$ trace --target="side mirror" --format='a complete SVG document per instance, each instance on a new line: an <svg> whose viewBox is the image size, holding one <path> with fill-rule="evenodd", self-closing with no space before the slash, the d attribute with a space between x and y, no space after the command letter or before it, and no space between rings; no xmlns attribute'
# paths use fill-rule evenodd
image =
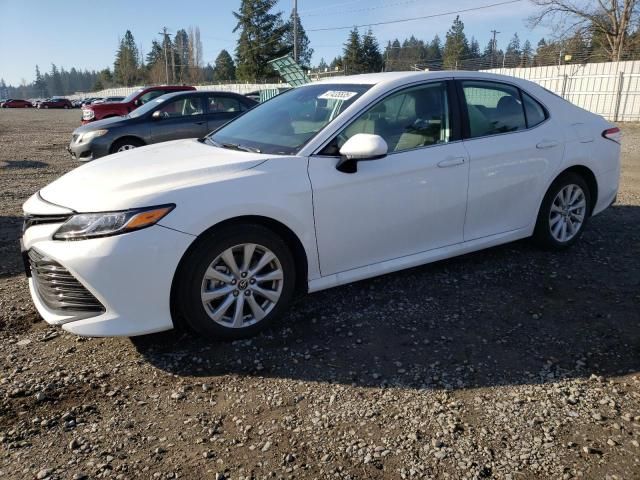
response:
<svg viewBox="0 0 640 480"><path fill-rule="evenodd" d="M355 135L346 141L339 151L342 158L336 166L337 169L346 173L355 173L357 170L357 161L373 160L385 157L388 152L388 147L386 142L380 135L360 133Z"/></svg>
<svg viewBox="0 0 640 480"><path fill-rule="evenodd" d="M151 116L152 119L155 120L159 120L163 118L161 113L162 112L158 110L158 111L153 112L153 113Z"/></svg>
<svg viewBox="0 0 640 480"><path fill-rule="evenodd" d="M138 107L142 105L142 102L138 99L137 99L133 102L134 104L134 106Z"/></svg>

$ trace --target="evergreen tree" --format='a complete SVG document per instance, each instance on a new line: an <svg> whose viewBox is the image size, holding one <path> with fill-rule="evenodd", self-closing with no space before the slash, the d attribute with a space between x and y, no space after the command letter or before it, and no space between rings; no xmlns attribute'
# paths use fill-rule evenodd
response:
<svg viewBox="0 0 640 480"><path fill-rule="evenodd" d="M300 20L300 16L296 14L297 30L297 63L303 67L309 69L311 60L314 51L310 46L310 42ZM286 25L286 29L284 37L284 42L288 49L288 53L293 56L294 32L294 14L292 12Z"/></svg>
<svg viewBox="0 0 640 480"><path fill-rule="evenodd" d="M343 65L343 60L341 56L336 56L332 61L329 66L330 70L336 71L339 70L343 69L344 63Z"/></svg>
<svg viewBox="0 0 640 480"><path fill-rule="evenodd" d="M522 48L520 65L522 67L528 67L532 66L533 58L533 49L529 40L526 40Z"/></svg>
<svg viewBox="0 0 640 480"><path fill-rule="evenodd" d="M478 42L474 37L471 38L470 46L469 57L473 59L476 59L481 57L480 47Z"/></svg>
<svg viewBox="0 0 640 480"><path fill-rule="evenodd" d="M362 38L362 56L363 72L378 72L382 71L383 65L383 60L377 40L370 29Z"/></svg>
<svg viewBox="0 0 640 480"><path fill-rule="evenodd" d="M34 84L35 96L42 98L46 98L50 96L48 90L47 85L39 69L39 65L36 65L35 70L35 79Z"/></svg>
<svg viewBox="0 0 640 480"><path fill-rule="evenodd" d="M146 58L147 68L151 69L150 68L157 63L161 61L164 66L164 53L162 45L156 40L153 40L150 51L147 53Z"/></svg>
<svg viewBox="0 0 640 480"><path fill-rule="evenodd" d="M222 81L234 80L236 77L236 69L235 65L231 56L227 50L223 49L216 58L215 65L213 72L213 81L217 82Z"/></svg>
<svg viewBox="0 0 640 480"><path fill-rule="evenodd" d="M175 71L175 76L177 83L184 83L189 81L189 38L186 30L181 29L176 32L174 41Z"/></svg>
<svg viewBox="0 0 640 480"><path fill-rule="evenodd" d="M518 66L521 60L521 52L519 36L516 32L508 44L505 54L504 61L504 67L513 67Z"/></svg>
<svg viewBox="0 0 640 480"><path fill-rule="evenodd" d="M127 30L124 37L121 41L117 52L114 64L114 76L121 85L128 86L134 85L138 78L139 58L139 51L137 47L133 36L130 30Z"/></svg>
<svg viewBox="0 0 640 480"><path fill-rule="evenodd" d="M48 85L48 89L52 95L58 96L63 95L63 87L61 78L60 73L56 65L52 64L51 66L50 81Z"/></svg>
<svg viewBox="0 0 640 480"><path fill-rule="evenodd" d="M284 41L284 35L287 30L287 26L283 23L281 12L273 13L272 9L276 4L278 0L241 0L239 12L232 12L238 22L233 31L240 31L236 51L236 77L242 81L253 81L266 79L275 75L273 69L269 66L268 62L283 55L288 51Z"/></svg>
<svg viewBox="0 0 640 480"><path fill-rule="evenodd" d="M468 41L464 32L464 24L457 15L451 27L447 33L443 54L443 67L445 68L454 69L458 67L461 61L469 56L470 50Z"/></svg>
<svg viewBox="0 0 640 480"><path fill-rule="evenodd" d="M317 70L323 72L329 68L329 67L324 58L321 58L319 63L317 67L316 66Z"/></svg>
<svg viewBox="0 0 640 480"><path fill-rule="evenodd" d="M364 66L362 60L363 55L362 42L357 27L354 27L351 31L348 38L347 43L344 44L342 62L347 74L355 74L363 72Z"/></svg>
<svg viewBox="0 0 640 480"><path fill-rule="evenodd" d="M435 35L434 37L427 47L426 52L426 60L430 61L441 60L442 58L442 44L439 36Z"/></svg>

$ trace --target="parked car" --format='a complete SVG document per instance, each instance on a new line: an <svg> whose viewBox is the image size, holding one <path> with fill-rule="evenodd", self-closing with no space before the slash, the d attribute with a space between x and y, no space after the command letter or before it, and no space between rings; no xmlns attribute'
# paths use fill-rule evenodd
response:
<svg viewBox="0 0 640 480"><path fill-rule="evenodd" d="M108 118L126 115L137 108L143 105L151 100L164 94L179 91L193 91L196 87L188 86L152 86L138 89L125 98L122 102L112 103L91 104L83 107L82 112L82 124Z"/></svg>
<svg viewBox="0 0 640 480"><path fill-rule="evenodd" d="M10 99L2 103L2 108L32 108L33 106L30 102L26 100L16 99Z"/></svg>
<svg viewBox="0 0 640 480"><path fill-rule="evenodd" d="M65 98L52 98L38 103L37 108L42 109L46 109L59 108L66 109L73 108L71 101Z"/></svg>
<svg viewBox="0 0 640 480"><path fill-rule="evenodd" d="M125 97L123 96L109 96L111 97L107 97L96 100L92 102L90 103L92 104L109 103L117 102L121 102L123 101Z"/></svg>
<svg viewBox="0 0 640 480"><path fill-rule="evenodd" d="M128 150L153 143L186 138L199 138L256 105L256 102L238 94L223 92L188 91L171 93L158 97L123 117L110 118L89 123L78 128L74 132L68 149L74 159L88 161L113 153Z"/></svg>
<svg viewBox="0 0 640 480"><path fill-rule="evenodd" d="M88 97L90 98L86 98L81 101L81 107L91 104L94 101L99 100L103 97Z"/></svg>
<svg viewBox="0 0 640 480"><path fill-rule="evenodd" d="M4 103L5 102L11 99L0 99L0 109Z"/></svg>
<svg viewBox="0 0 640 480"><path fill-rule="evenodd" d="M40 190L24 204L25 228L23 240L33 301L44 319L69 331L88 336L139 335L187 325L206 337L241 338L257 333L285 312L296 292L312 292L533 236L545 248L561 250L577 242L590 219L616 200L620 170L620 131L612 123L573 105L530 81L483 72L440 72L394 72L329 79L295 88L251 109L202 140L180 140L124 152L74 170Z"/></svg>

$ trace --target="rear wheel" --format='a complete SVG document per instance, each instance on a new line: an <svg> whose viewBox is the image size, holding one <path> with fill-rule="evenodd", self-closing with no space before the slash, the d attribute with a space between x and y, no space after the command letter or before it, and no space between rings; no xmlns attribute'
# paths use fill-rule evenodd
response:
<svg viewBox="0 0 640 480"><path fill-rule="evenodd" d="M263 330L286 310L294 294L295 278L295 267L293 257L285 242L270 230L258 225L242 225L224 229L202 238L183 260L174 280L173 311L184 322L199 334L212 338L237 339L252 336Z"/></svg>
<svg viewBox="0 0 640 480"><path fill-rule="evenodd" d="M134 149L140 147L144 145L140 140L133 138L125 138L115 142L112 146L110 151L113 153L121 152Z"/></svg>
<svg viewBox="0 0 640 480"><path fill-rule="evenodd" d="M591 201L589 188L583 177L573 172L567 172L555 180L547 192L542 203L538 216L534 235L535 239L541 246L552 249L561 249L569 247L579 239L589 218Z"/></svg>

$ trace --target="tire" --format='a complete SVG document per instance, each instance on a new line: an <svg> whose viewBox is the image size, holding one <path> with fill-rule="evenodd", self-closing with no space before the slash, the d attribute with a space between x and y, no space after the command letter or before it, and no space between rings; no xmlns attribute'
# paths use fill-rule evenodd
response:
<svg viewBox="0 0 640 480"><path fill-rule="evenodd" d="M66 109L70 108L66 105L62 108Z"/></svg>
<svg viewBox="0 0 640 480"><path fill-rule="evenodd" d="M110 149L110 153L115 153L141 147L141 146L145 146L143 142L137 139L133 138L123 138L113 143Z"/></svg>
<svg viewBox="0 0 640 480"><path fill-rule="evenodd" d="M296 270L292 253L282 238L263 226L247 224L229 227L207 234L199 239L182 260L175 277L172 293L172 314L178 326L185 326L210 339L234 340L253 336L266 328L285 312L294 295L296 280ZM250 252L248 274L245 278L242 271L246 251ZM230 255L238 268L240 275L234 274L226 260ZM260 262L272 254L275 258L260 268ZM267 277L275 280L260 280Z"/></svg>
<svg viewBox="0 0 640 480"><path fill-rule="evenodd" d="M567 172L558 177L549 188L544 198L539 211L533 238L541 247L552 250L560 250L570 247L580 238L588 222L591 211L591 195L588 185L582 176L573 172Z"/></svg>
<svg viewBox="0 0 640 480"><path fill-rule="evenodd" d="M45 105L44 108L47 109L50 107L47 105Z"/></svg>

